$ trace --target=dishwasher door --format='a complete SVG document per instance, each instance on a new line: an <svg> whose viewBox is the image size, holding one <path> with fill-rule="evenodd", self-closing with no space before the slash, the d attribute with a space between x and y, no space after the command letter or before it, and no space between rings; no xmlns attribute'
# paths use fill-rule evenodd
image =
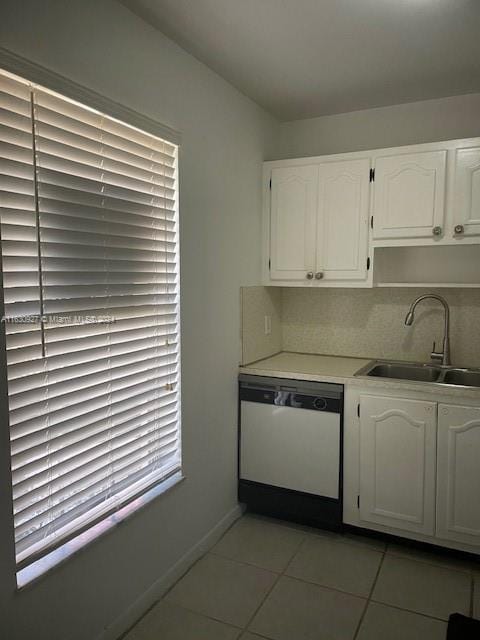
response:
<svg viewBox="0 0 480 640"><path fill-rule="evenodd" d="M340 413L314 409L283 406L261 402L242 400L240 409L241 413L240 479L335 499L339 499L341 418Z"/></svg>

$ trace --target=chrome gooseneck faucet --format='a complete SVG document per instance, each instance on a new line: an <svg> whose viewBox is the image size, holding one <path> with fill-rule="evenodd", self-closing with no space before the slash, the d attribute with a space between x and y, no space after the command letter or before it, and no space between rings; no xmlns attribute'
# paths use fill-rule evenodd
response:
<svg viewBox="0 0 480 640"><path fill-rule="evenodd" d="M424 294L426 295L419 296L412 304L405 318L405 326L412 326L415 317L414 312L417 304L426 299L433 299L438 301L444 306L444 327L443 350L442 352L435 352L435 341L433 344L433 349L431 355L431 360L441 360L443 366L448 366L451 364L450 355L449 321L449 307L447 301L441 296L434 294Z"/></svg>

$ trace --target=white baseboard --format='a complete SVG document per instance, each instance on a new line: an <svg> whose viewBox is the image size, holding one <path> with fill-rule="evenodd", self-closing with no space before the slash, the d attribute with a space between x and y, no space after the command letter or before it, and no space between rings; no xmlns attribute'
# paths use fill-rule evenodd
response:
<svg viewBox="0 0 480 640"><path fill-rule="evenodd" d="M242 507L238 505L228 513L196 544L184 555L125 611L109 625L103 631L95 640L116 640L132 626L147 610L153 606L182 575L218 541L223 534L242 514Z"/></svg>

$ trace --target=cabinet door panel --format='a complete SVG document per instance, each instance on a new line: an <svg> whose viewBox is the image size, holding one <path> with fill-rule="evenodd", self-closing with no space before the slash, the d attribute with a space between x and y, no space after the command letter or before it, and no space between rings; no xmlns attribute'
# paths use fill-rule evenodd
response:
<svg viewBox="0 0 480 640"><path fill-rule="evenodd" d="M459 239L463 236L471 236L480 235L480 147L472 148L460 149L456 151L455 172L454 224L463 226L463 233L454 235Z"/></svg>
<svg viewBox="0 0 480 640"><path fill-rule="evenodd" d="M365 279L366 275L367 246L368 234L369 180L370 159L361 159L349 161L326 163L319 166L319 191L318 206L316 271L323 272L325 280L356 280Z"/></svg>
<svg viewBox="0 0 480 640"><path fill-rule="evenodd" d="M440 404L439 409L438 436L437 495L437 536L443 538L480 546L480 408Z"/></svg>
<svg viewBox="0 0 480 640"><path fill-rule="evenodd" d="M360 408L360 520L430 535L434 534L436 439L436 403L384 397L361 396Z"/></svg>
<svg viewBox="0 0 480 640"><path fill-rule="evenodd" d="M381 157L377 158L375 165L374 202L374 239L417 238L429 237L434 238L433 228L439 226L443 228L444 225L446 150Z"/></svg>
<svg viewBox="0 0 480 640"><path fill-rule="evenodd" d="M276 168L272 170L271 217L270 258L271 262L270 275L272 279L297 280L305 280L307 272L314 271L315 263L315 244L318 171L318 166L300 166L294 167Z"/></svg>

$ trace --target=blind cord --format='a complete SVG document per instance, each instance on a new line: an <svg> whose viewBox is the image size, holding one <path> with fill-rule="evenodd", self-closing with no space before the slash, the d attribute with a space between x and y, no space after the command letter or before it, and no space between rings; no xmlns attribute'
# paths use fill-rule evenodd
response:
<svg viewBox="0 0 480 640"><path fill-rule="evenodd" d="M34 91L30 88L31 121L32 125L32 143L33 165L34 200L36 233L37 249L38 267L39 289L40 324L41 334L41 345L42 357L44 358L46 354L45 344L44 321L43 279L42 266L41 243L40 224L39 197L37 167L36 137L35 124L35 108Z"/></svg>

